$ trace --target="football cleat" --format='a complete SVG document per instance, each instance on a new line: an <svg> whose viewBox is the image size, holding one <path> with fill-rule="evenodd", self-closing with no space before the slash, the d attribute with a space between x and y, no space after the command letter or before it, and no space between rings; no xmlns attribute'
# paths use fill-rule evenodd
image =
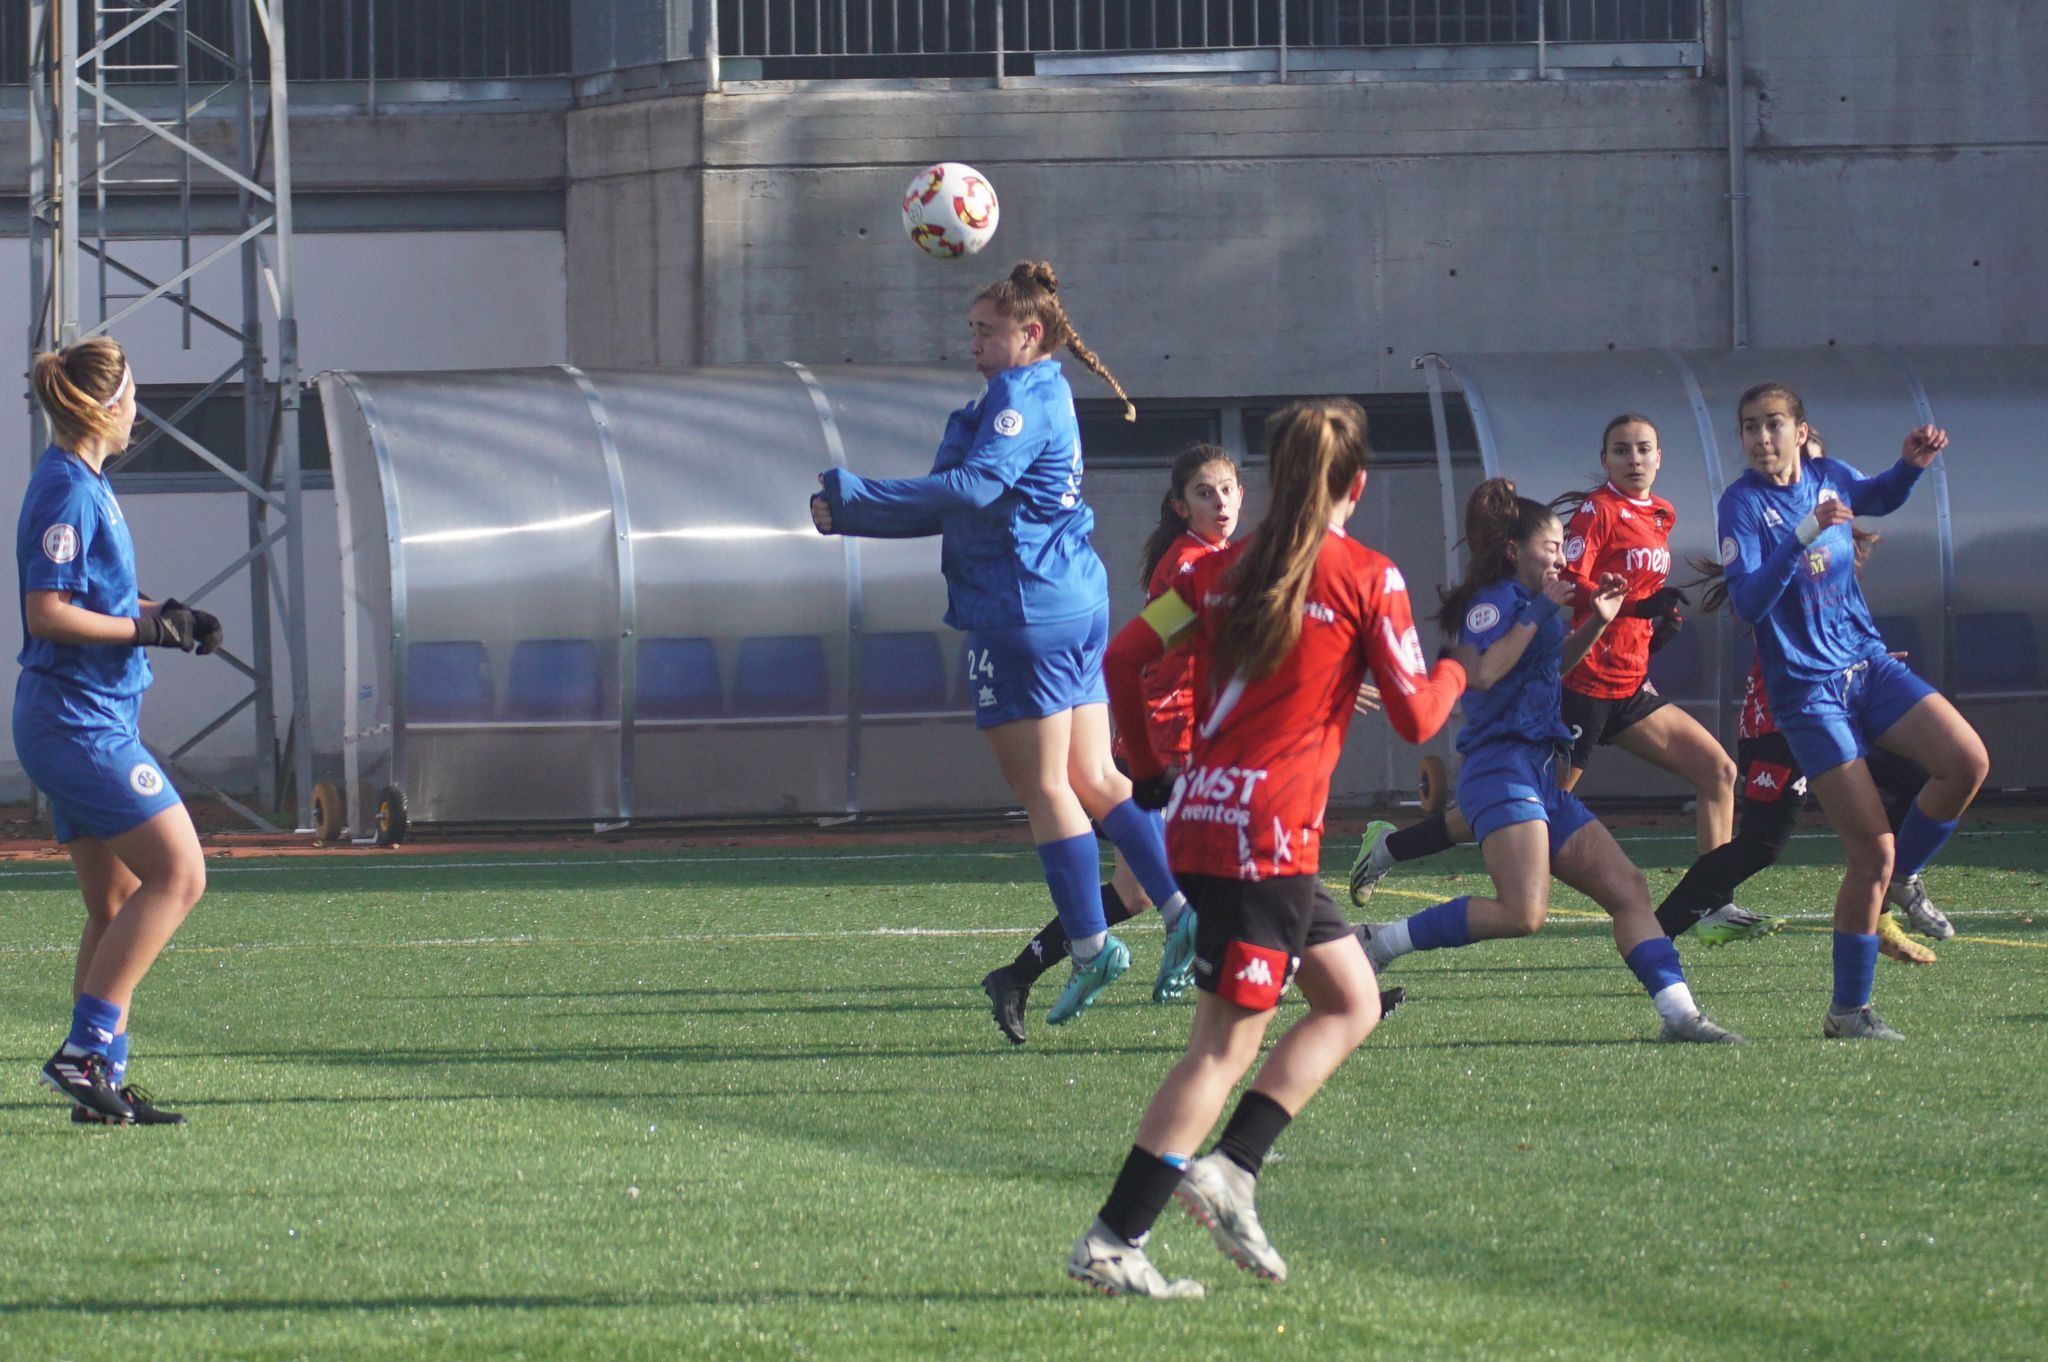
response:
<svg viewBox="0 0 2048 1362"><path fill-rule="evenodd" d="M1383 973L1397 958L1388 952L1384 938L1379 929L1388 924L1359 923L1353 929L1354 935L1358 938L1366 953L1376 975Z"/></svg>
<svg viewBox="0 0 2048 1362"><path fill-rule="evenodd" d="M1783 924L1781 920L1759 915L1729 902L1699 918L1692 931L1694 936L1703 946L1714 947L1734 942L1760 939L1779 930Z"/></svg>
<svg viewBox="0 0 2048 1362"><path fill-rule="evenodd" d="M1935 963L1938 957L1934 951L1907 936L1895 917L1888 913L1880 914L1877 931L1880 952L1886 956L1905 963L1926 965Z"/></svg>
<svg viewBox="0 0 2048 1362"><path fill-rule="evenodd" d="M1904 913L1911 929L1934 940L1948 940L1954 936L1954 929L1949 919L1934 906L1926 893L1922 875L1916 874L1901 880L1895 880L1886 890L1885 901Z"/></svg>
<svg viewBox="0 0 2048 1362"><path fill-rule="evenodd" d="M1025 1009L1028 1001L1029 985L1017 979L1008 966L1003 966L989 972L982 981L982 988L990 999L994 1021L1005 1036L1015 1045L1025 1044Z"/></svg>
<svg viewBox="0 0 2048 1362"><path fill-rule="evenodd" d="M1109 935L1101 951L1085 964L1075 962L1062 994L1047 1014L1047 1023L1055 1026L1065 1024L1090 1006L1098 995L1126 971L1130 964L1129 948L1114 935Z"/></svg>
<svg viewBox="0 0 2048 1362"><path fill-rule="evenodd" d="M106 1056L94 1053L68 1055L61 1048L40 1070L40 1080L78 1105L122 1124L133 1122L134 1110L122 1097L110 1077L110 1062Z"/></svg>
<svg viewBox="0 0 2048 1362"><path fill-rule="evenodd" d="M1405 988L1396 987L1391 989L1384 989L1380 991L1381 1016L1383 1020L1391 1016L1406 1000Z"/></svg>
<svg viewBox="0 0 2048 1362"><path fill-rule="evenodd" d="M1174 1192L1175 1198L1190 1215L1208 1229L1218 1249L1241 1268L1269 1281L1284 1281L1288 1272L1284 1261L1270 1243L1258 1219L1254 1204L1256 1179L1225 1155L1214 1152L1189 1164Z"/></svg>
<svg viewBox="0 0 2048 1362"><path fill-rule="evenodd" d="M1746 1043L1743 1037L1720 1026L1701 1012L1696 1012L1682 1020L1664 1020L1657 1039L1661 1043L1686 1043L1739 1044Z"/></svg>
<svg viewBox="0 0 2048 1362"><path fill-rule="evenodd" d="M1903 1040L1904 1036L1879 1017L1868 1004L1858 1008L1845 1011L1828 1010L1824 1024L1823 1036L1830 1039L1873 1039L1895 1041Z"/></svg>
<svg viewBox="0 0 2048 1362"><path fill-rule="evenodd" d="M1131 1244L1112 1231L1098 1217L1076 1242L1064 1265L1071 1278L1107 1296L1133 1295L1157 1299L1199 1299L1206 1295L1203 1285L1191 1279L1166 1280L1144 1254L1141 1243Z"/></svg>
<svg viewBox="0 0 2048 1362"><path fill-rule="evenodd" d="M1153 1000L1159 1004L1179 1000L1192 985L1197 923L1195 909L1186 907L1174 928L1168 931L1153 990Z"/></svg>
<svg viewBox="0 0 2048 1362"><path fill-rule="evenodd" d="M1350 870L1349 888L1352 904L1362 907L1368 902L1376 885L1391 869L1393 862L1385 855L1384 844L1386 837L1397 829L1392 823L1382 820L1374 820L1366 827Z"/></svg>
<svg viewBox="0 0 2048 1362"><path fill-rule="evenodd" d="M186 1119L182 1114L161 1109L155 1106L151 1095L136 1085L124 1085L119 1088L120 1096L128 1102L134 1113L132 1122L122 1122L75 1104L70 1117L75 1124L136 1125L167 1125L186 1124Z"/></svg>

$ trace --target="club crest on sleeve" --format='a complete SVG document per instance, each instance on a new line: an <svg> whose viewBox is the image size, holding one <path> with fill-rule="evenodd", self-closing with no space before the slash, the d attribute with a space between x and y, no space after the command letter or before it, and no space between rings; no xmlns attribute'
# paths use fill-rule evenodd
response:
<svg viewBox="0 0 2048 1362"><path fill-rule="evenodd" d="M164 777L154 766L147 763L138 763L130 771L129 782L134 792L145 797L152 797L160 793L164 787Z"/></svg>
<svg viewBox="0 0 2048 1362"><path fill-rule="evenodd" d="M1501 617L1499 608L1491 602L1482 602L1472 607L1468 612L1465 622L1467 630L1473 633L1482 633L1494 627L1499 621Z"/></svg>
<svg viewBox="0 0 2048 1362"><path fill-rule="evenodd" d="M1023 416L1015 409L1006 408L997 414L993 421L993 427L997 434L1006 437L1013 437L1020 434L1024 427Z"/></svg>
<svg viewBox="0 0 2048 1362"><path fill-rule="evenodd" d="M1583 536L1572 536L1565 544L1564 550L1567 561L1576 562L1583 556L1586 546L1586 542Z"/></svg>
<svg viewBox="0 0 2048 1362"><path fill-rule="evenodd" d="M78 532L73 525L60 523L48 527L42 538L42 548L45 555L50 561L60 564L71 562L76 558L79 546Z"/></svg>
<svg viewBox="0 0 2048 1362"><path fill-rule="evenodd" d="M1721 562L1724 566L1734 563L1738 556L1739 550L1736 540L1731 536L1723 538L1720 546Z"/></svg>

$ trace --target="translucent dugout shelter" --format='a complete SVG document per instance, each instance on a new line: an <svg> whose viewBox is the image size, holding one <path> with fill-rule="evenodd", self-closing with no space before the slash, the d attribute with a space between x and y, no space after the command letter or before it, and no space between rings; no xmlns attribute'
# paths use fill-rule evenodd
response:
<svg viewBox="0 0 2048 1362"><path fill-rule="evenodd" d="M2048 481L2041 476L2041 433L2048 430L2048 348L1898 348L1424 356L1422 366L1433 393L1460 392L1473 420L1486 474L1512 476L1525 494L1542 499L1604 481L1598 456L1601 431L1609 417L1633 410L1651 418L1660 435L1664 461L1654 489L1676 507L1672 580L1681 584L1700 575L1689 562L1716 560L1715 507L1723 488L1747 469L1737 429L1737 398L1753 383L1778 379L1797 391L1829 454L1874 474L1897 460L1907 430L1929 421L1947 429L1952 443L1897 513L1859 523L1883 536L1863 575L1863 588L1880 631L1917 671L1948 694L1988 741L1994 788L2048 786L2048 662L2048 597L2039 566L2048 560ZM1753 649L1746 628L1730 616L1694 612L1676 641L1652 658L1651 682L1730 742ZM1678 794L1683 783L1637 760L1596 760L1580 789L1595 794ZM1443 498L1446 544L1461 535L1462 500ZM1448 447L1438 418L1440 465L1448 484Z"/></svg>
<svg viewBox="0 0 2048 1362"><path fill-rule="evenodd" d="M843 366L816 373L788 363L663 373L546 370L321 375L340 524L344 643L343 749L348 826L367 832L384 792L395 792L415 822L458 823L777 816L1006 808L1014 804L974 728L959 634L946 629L937 540L864 540L817 535L807 513L819 470L842 465L882 478L924 474L948 412L973 395L959 371Z"/></svg>

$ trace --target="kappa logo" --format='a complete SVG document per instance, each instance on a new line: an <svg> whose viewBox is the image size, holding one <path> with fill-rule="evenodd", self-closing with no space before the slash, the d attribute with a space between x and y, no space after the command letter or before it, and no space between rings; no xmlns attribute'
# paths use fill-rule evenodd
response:
<svg viewBox="0 0 2048 1362"><path fill-rule="evenodd" d="M1025 426L1022 415L1016 409L1005 409L996 415L993 421L993 427L997 434L1007 438L1020 434Z"/></svg>
<svg viewBox="0 0 2048 1362"><path fill-rule="evenodd" d="M164 785L164 776L154 766L147 763L139 763L130 770L129 782L134 792L145 797L153 797L162 792Z"/></svg>
<svg viewBox="0 0 2048 1362"><path fill-rule="evenodd" d="M1499 608L1491 602L1483 602L1469 609L1465 622L1466 629L1473 633L1482 633L1496 626L1501 617Z"/></svg>
<svg viewBox="0 0 2048 1362"><path fill-rule="evenodd" d="M1384 579L1383 590L1388 593L1397 592L1405 592L1405 578L1397 567L1390 563L1387 567Z"/></svg>
<svg viewBox="0 0 2048 1362"><path fill-rule="evenodd" d="M48 527L42 538L42 549L48 559L54 563L61 564L71 562L76 558L79 546L78 532L72 525L60 523Z"/></svg>
<svg viewBox="0 0 2048 1362"><path fill-rule="evenodd" d="M1268 961L1261 957L1254 957L1232 976L1238 982L1255 987L1270 988L1274 986L1275 981Z"/></svg>

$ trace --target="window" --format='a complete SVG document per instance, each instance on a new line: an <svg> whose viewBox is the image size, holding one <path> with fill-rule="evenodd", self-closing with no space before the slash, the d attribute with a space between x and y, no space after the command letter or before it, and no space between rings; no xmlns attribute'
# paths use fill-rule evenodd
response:
<svg viewBox="0 0 2048 1362"><path fill-rule="evenodd" d="M218 491L231 489L233 483L179 442L157 430L146 418L138 418L132 450L109 469L122 491ZM243 401L239 386L219 390L176 422L176 427L235 469L255 475L249 466L243 422ZM302 392L299 427L300 453L306 487L331 487L330 459L319 392L311 387ZM203 385L147 384L139 386L138 403L167 422L203 389Z"/></svg>
<svg viewBox="0 0 2048 1362"><path fill-rule="evenodd" d="M1242 462L1263 463L1266 421L1295 397L1270 397L1206 401L1134 399L1139 413L1137 422L1124 422L1121 402L1093 399L1077 402L1085 457L1091 467L1166 467L1191 442L1219 444ZM1433 462L1436 457L1435 433L1426 393L1382 393L1352 397L1367 411L1369 438L1377 462ZM1444 398L1447 437L1452 457L1461 460L1478 456L1477 434L1460 395L1448 392Z"/></svg>

